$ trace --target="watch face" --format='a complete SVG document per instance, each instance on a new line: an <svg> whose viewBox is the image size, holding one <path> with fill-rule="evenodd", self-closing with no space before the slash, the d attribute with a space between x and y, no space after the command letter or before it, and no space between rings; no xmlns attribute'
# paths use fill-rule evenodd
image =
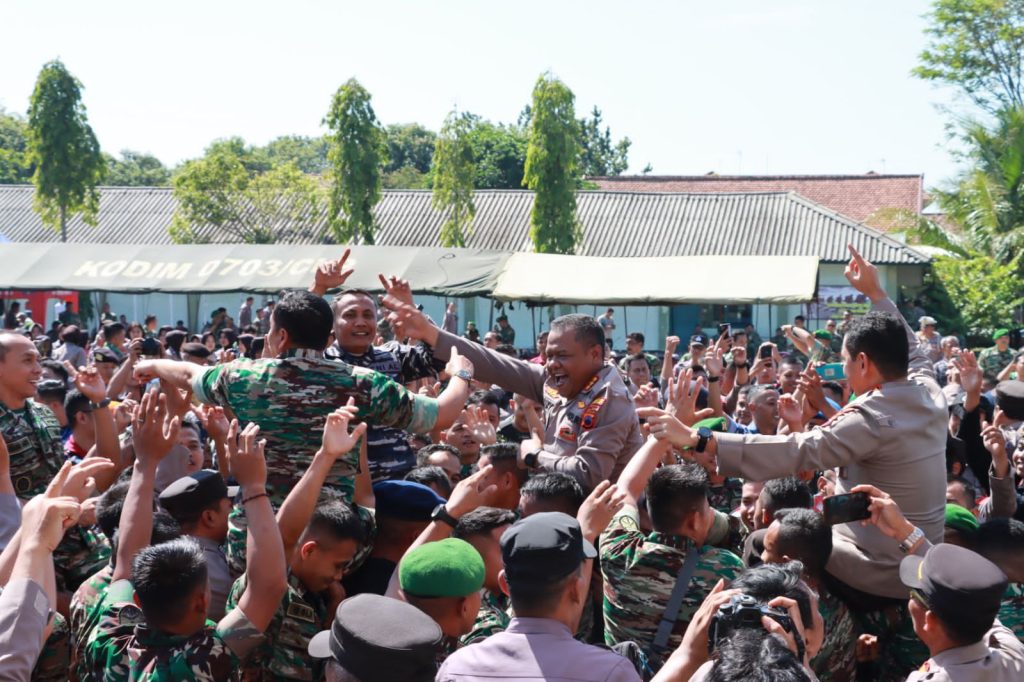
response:
<svg viewBox="0 0 1024 682"><path fill-rule="evenodd" d="M710 428L706 427L700 427L697 432L699 437L703 439L710 439L713 433Z"/></svg>

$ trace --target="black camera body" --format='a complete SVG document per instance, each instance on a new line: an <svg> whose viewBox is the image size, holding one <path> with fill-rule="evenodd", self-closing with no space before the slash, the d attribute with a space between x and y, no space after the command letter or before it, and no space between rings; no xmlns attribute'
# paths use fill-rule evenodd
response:
<svg viewBox="0 0 1024 682"><path fill-rule="evenodd" d="M720 641L727 639L732 633L740 629L751 628L764 629L760 618L767 616L781 625L785 631L793 635L797 643L799 658L802 662L805 654L805 645L788 612L765 605L750 595L740 594L732 597L729 602L722 605L712 619L708 629L708 640L709 652L713 651Z"/></svg>

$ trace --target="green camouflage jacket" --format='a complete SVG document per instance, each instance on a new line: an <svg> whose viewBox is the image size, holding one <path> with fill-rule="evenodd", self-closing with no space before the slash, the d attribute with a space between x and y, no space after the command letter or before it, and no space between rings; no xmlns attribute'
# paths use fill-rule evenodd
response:
<svg viewBox="0 0 1024 682"><path fill-rule="evenodd" d="M62 466L64 459L64 452L61 436L61 428L55 416L49 408L30 399L23 410L12 410L0 403L0 431L9 453L10 475L17 496L25 501L45 491L46 487Z"/></svg>
<svg viewBox="0 0 1024 682"><path fill-rule="evenodd" d="M88 636L96 622L99 611L95 608L102 599L112 581L113 567L109 564L81 584L72 597L69 608L69 624L71 644L71 680L86 680L86 672L84 665L84 649Z"/></svg>
<svg viewBox="0 0 1024 682"><path fill-rule="evenodd" d="M481 605L474 623L472 630L461 638L462 645L467 645L483 640L492 635L505 630L510 620L509 610L510 606L508 597L503 594L496 594L485 588L482 592Z"/></svg>
<svg viewBox="0 0 1024 682"><path fill-rule="evenodd" d="M852 616L844 603L825 589L819 592L819 611L823 619L825 636L819 653L811 660L811 667L820 682L853 682L856 678L856 647L857 637Z"/></svg>

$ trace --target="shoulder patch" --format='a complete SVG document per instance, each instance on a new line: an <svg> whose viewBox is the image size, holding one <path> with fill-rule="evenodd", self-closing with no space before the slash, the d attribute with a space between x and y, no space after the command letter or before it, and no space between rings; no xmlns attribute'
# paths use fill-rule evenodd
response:
<svg viewBox="0 0 1024 682"><path fill-rule="evenodd" d="M145 622L141 609L134 605L130 604L124 606L119 609L117 617L119 626L133 626L141 624Z"/></svg>
<svg viewBox="0 0 1024 682"><path fill-rule="evenodd" d="M591 401L582 414L580 425L584 430L590 430L596 426L598 414L601 409L606 402L605 396L598 396Z"/></svg>

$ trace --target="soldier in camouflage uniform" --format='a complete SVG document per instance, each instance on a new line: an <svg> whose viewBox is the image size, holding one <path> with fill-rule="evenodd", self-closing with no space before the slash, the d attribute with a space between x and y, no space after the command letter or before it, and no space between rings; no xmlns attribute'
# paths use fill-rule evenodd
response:
<svg viewBox="0 0 1024 682"><path fill-rule="evenodd" d="M709 503L712 508L725 514L731 514L739 505L742 499L743 480L737 478L716 476L717 482L709 484Z"/></svg>
<svg viewBox="0 0 1024 682"><path fill-rule="evenodd" d="M509 599L501 590L499 575L502 569L499 541L501 536L516 520L516 514L510 511L493 507L480 507L459 518L451 536L469 542L484 560L485 576L480 605L475 621L470 631L460 637L461 644L466 645L482 640L506 628L511 617Z"/></svg>
<svg viewBox="0 0 1024 682"><path fill-rule="evenodd" d="M1020 641L1024 642L1024 584L1018 583L1010 583L1005 594L998 614L998 618L1002 624L1011 629Z"/></svg>
<svg viewBox="0 0 1024 682"><path fill-rule="evenodd" d="M471 631L463 636L460 641L462 645L468 645L484 639L498 632L504 631L508 626L511 617L509 599L504 593L495 593L485 588L481 594L481 606Z"/></svg>
<svg viewBox="0 0 1024 682"><path fill-rule="evenodd" d="M1017 353L1009 347L1009 331L1005 329L999 329L994 332L992 337L995 345L981 351L977 358L978 364L982 369L984 377L997 382L999 373L1013 361Z"/></svg>
<svg viewBox="0 0 1024 682"><path fill-rule="evenodd" d="M59 613L55 612L51 632L44 643L30 679L34 682L62 682L68 679L70 639L70 634L67 620Z"/></svg>
<svg viewBox="0 0 1024 682"><path fill-rule="evenodd" d="M85 645L89 633L95 624L96 607L103 598L112 580L113 566L109 564L87 580L75 591L69 606L69 625L71 644L71 669L70 679L75 680L84 680L86 676L83 657Z"/></svg>

